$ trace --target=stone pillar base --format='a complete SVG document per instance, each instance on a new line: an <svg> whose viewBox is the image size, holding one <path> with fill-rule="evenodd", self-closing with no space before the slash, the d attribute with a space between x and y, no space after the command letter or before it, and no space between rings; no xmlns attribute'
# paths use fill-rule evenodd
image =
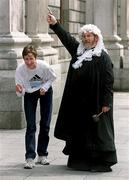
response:
<svg viewBox="0 0 129 180"><path fill-rule="evenodd" d="M1 86L0 93L0 129L20 129L25 127L24 112L23 114L22 103L22 98L18 98L15 92L14 72L15 71L0 71L0 82Z"/></svg>
<svg viewBox="0 0 129 180"><path fill-rule="evenodd" d="M123 47L124 46L119 43L121 40L121 38L119 36L115 35L108 37L104 37L104 39L105 45L111 58L114 65L114 67L119 69L120 67L120 63L121 57L123 58L124 56Z"/></svg>
<svg viewBox="0 0 129 180"><path fill-rule="evenodd" d="M124 92L125 91L129 91L129 80L128 76L129 72L129 69L120 69L114 68L114 78L115 76L114 89L116 91L120 91Z"/></svg>
<svg viewBox="0 0 129 180"><path fill-rule="evenodd" d="M1 85L0 92L0 129L20 129L25 127L25 122L23 110L23 103L22 98L18 98L15 91L15 70L18 64L19 60L23 59L22 58L22 50L25 45L31 42L31 38L30 40L24 33L15 32L17 33L6 34L8 35L0 37L0 85Z"/></svg>

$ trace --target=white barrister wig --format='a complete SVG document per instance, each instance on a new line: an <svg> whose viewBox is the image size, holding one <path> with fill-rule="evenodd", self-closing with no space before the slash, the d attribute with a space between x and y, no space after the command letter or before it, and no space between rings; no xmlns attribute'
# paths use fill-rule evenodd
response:
<svg viewBox="0 0 129 180"><path fill-rule="evenodd" d="M81 53L84 49L84 45L82 41L82 39L83 33L90 32L91 32L99 37L98 43L97 43L96 47L95 47L92 55L95 56L101 56L102 49L103 50L107 52L107 50L105 48L103 41L103 37L100 30L96 25L92 24L87 24L85 25L80 28L79 35L81 41L79 45L77 50L77 54L81 54Z"/></svg>

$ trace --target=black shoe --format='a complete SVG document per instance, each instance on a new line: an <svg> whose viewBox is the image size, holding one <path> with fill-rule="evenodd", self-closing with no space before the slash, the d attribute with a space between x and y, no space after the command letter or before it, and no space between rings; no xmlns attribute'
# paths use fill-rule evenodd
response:
<svg viewBox="0 0 129 180"><path fill-rule="evenodd" d="M91 172L111 172L112 170L110 166L106 165L96 165L91 167Z"/></svg>

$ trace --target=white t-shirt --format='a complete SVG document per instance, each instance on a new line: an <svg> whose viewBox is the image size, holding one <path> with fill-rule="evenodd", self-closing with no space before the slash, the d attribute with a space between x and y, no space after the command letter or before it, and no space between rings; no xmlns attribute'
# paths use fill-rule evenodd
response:
<svg viewBox="0 0 129 180"><path fill-rule="evenodd" d="M24 95L25 92L31 93L36 91L40 89L41 88L45 89L47 91L50 87L55 79L56 79L56 75L54 71L52 69L47 63L42 60L36 60L37 62L36 68L35 69L31 69L27 68L27 67L24 62L17 67L15 75L15 83L18 84L22 85L23 89L22 93L18 93L16 92L18 96Z"/></svg>

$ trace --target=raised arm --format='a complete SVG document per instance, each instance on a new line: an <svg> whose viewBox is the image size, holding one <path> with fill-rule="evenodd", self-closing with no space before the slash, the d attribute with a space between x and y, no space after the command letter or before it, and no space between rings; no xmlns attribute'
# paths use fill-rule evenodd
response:
<svg viewBox="0 0 129 180"><path fill-rule="evenodd" d="M50 26L50 27L55 33L61 41L62 43L69 52L71 55L71 56L75 55L75 53L79 44L79 42L72 36L71 35L71 34L64 29L60 23L58 23L58 22L55 17L56 16L51 15L53 14L48 14L47 20Z"/></svg>

